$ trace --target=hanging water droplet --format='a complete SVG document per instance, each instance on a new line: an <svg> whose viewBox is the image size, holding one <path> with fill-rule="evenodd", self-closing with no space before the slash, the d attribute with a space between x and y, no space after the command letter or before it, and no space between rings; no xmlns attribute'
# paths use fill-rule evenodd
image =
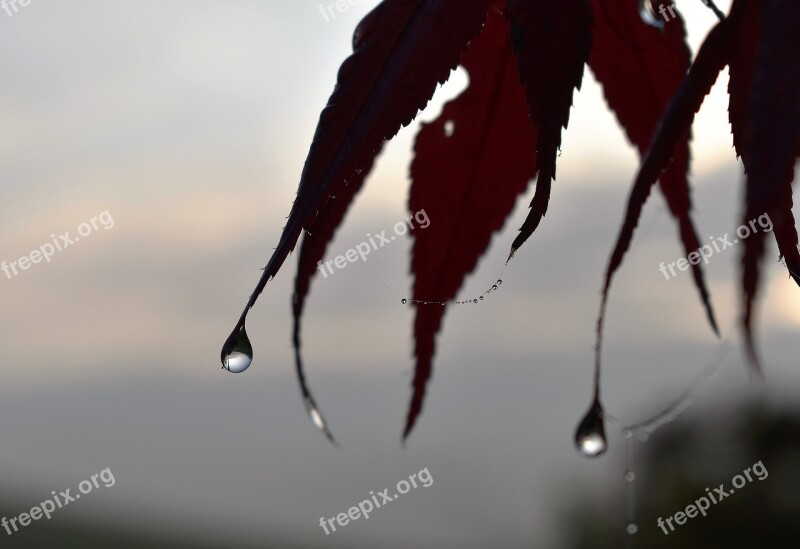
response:
<svg viewBox="0 0 800 549"><path fill-rule="evenodd" d="M498 286L497 285L493 285L492 288L492 290L497 290L498 288Z"/></svg>
<svg viewBox="0 0 800 549"><path fill-rule="evenodd" d="M304 397L304 405L309 416L317 429L323 432L328 439L335 445L337 444L324 419L312 397L309 394Z"/></svg>
<svg viewBox="0 0 800 549"><path fill-rule="evenodd" d="M636 534L638 531L638 525L634 523L628 523L626 527L626 532L631 535Z"/></svg>
<svg viewBox="0 0 800 549"><path fill-rule="evenodd" d="M478 299L474 299L473 302L475 304L479 303L478 302Z"/></svg>
<svg viewBox="0 0 800 549"><path fill-rule="evenodd" d="M632 482L635 480L636 476L634 472L630 470L627 470L624 474L624 479L628 482Z"/></svg>
<svg viewBox="0 0 800 549"><path fill-rule="evenodd" d="M224 344L221 353L222 368L234 373L240 373L246 370L250 366L253 356L253 349L246 332L245 326L243 324L240 328L234 330Z"/></svg>
<svg viewBox="0 0 800 549"><path fill-rule="evenodd" d="M312 407L308 411L310 417L311 417L312 421L318 429L323 430L325 429L325 425L320 413L317 409Z"/></svg>
<svg viewBox="0 0 800 549"><path fill-rule="evenodd" d="M503 283L502 279L498 279L497 281L497 285L501 285Z"/></svg>
<svg viewBox="0 0 800 549"><path fill-rule="evenodd" d="M482 296L479 297L480 300L484 300L484 297Z"/></svg>
<svg viewBox="0 0 800 549"><path fill-rule="evenodd" d="M595 400L577 427L575 434L575 443L578 450L586 457L596 457L604 453L607 448L603 418L602 417L602 407L599 401Z"/></svg>
<svg viewBox="0 0 800 549"><path fill-rule="evenodd" d="M401 303L403 304L407 304L408 300L404 298L402 300L401 298Z"/></svg>

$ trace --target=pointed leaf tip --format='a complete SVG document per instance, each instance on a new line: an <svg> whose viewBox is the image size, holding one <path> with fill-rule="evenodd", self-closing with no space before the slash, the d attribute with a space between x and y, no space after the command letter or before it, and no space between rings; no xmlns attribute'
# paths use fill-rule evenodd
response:
<svg viewBox="0 0 800 549"><path fill-rule="evenodd" d="M509 25L497 10L490 10L482 33L470 43L461 60L461 64L469 75L469 87L457 98L447 103L437 120L423 126L416 137L411 174L413 181L409 198L409 211L415 214L423 209L431 220L430 227L410 231L414 240L411 270L414 276L413 300L424 303L415 307L414 338L415 365L411 400L403 434L403 440L408 438L418 420L432 373L437 334L441 329L447 308L424 306L425 301L444 303L455 298L469 273L473 272L489 246L493 235L501 229L514 207L518 198L528 187L535 173L536 159L536 132L529 118L525 94L520 86L509 36Z"/></svg>

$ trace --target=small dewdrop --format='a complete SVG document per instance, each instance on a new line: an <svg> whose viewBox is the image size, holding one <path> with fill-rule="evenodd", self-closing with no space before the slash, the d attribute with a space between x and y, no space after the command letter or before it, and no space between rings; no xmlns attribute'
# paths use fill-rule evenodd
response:
<svg viewBox="0 0 800 549"><path fill-rule="evenodd" d="M636 478L636 476L634 472L630 470L626 470L624 474L624 479L628 482L633 482Z"/></svg>
<svg viewBox="0 0 800 549"><path fill-rule="evenodd" d="M601 455L606 451L607 447L602 411L599 401L595 400L578 425L575 434L574 439L576 447L580 453L587 457L593 458Z"/></svg>
<svg viewBox="0 0 800 549"><path fill-rule="evenodd" d="M245 326L244 325L234 330L225 343L221 352L221 357L222 369L235 373L240 373L246 370L251 364L253 357L253 349L246 332Z"/></svg>

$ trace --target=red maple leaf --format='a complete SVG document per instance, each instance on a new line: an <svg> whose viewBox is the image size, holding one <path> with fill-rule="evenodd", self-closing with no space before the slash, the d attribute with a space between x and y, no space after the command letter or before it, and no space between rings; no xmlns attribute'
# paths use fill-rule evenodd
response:
<svg viewBox="0 0 800 549"><path fill-rule="evenodd" d="M599 390L601 346L605 310L613 276L620 267L652 187L658 182L687 254L701 248L690 214L691 206L688 177L692 120L724 66L730 66L730 117L735 148L746 170L745 220L768 214L773 221L775 238L791 276L800 284L800 257L797 233L791 211L794 166L800 151L800 32L800 4L795 0L735 0L727 18L708 0L721 20L708 35L692 63L681 17L665 25L657 19L667 2L655 0L649 12L641 0L507 0L385 0L360 23L353 38L354 52L341 66L336 87L320 119L301 178L296 199L274 254L221 353L224 368L234 351L253 357L245 326L247 313L305 231L299 258L293 305L297 372L306 408L318 427L334 440L306 383L300 351L300 320L317 266L385 142L413 120L456 66L461 65L470 76L470 87L446 105L438 119L421 127L415 143L409 209L412 214L423 210L437 222L424 230L412 229L415 321L415 371L412 397L403 437L407 437L419 416L432 370L436 339L448 307L531 181L537 181L531 210L511 248L509 259L532 234L546 215L563 131L567 128L574 90L579 90L586 64L600 81L607 103L642 159L631 190L624 219L606 271L597 329L595 399L582 425L603 431ZM744 246L742 290L744 298L742 321L749 356L756 371L760 370L752 334L752 307L758 293L759 265L765 246L763 232L756 232ZM692 265L694 280L714 332L718 329L699 262Z"/></svg>

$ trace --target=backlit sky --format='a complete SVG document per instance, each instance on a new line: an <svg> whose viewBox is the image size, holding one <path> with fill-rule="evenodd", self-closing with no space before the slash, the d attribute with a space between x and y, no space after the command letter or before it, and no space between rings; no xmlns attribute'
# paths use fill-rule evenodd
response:
<svg viewBox="0 0 800 549"><path fill-rule="evenodd" d="M304 324L309 381L343 448L331 448L305 418L294 379L290 339L290 301L294 256L263 294L247 325L257 356L248 372L236 376L219 370L219 351L270 254L290 207L313 131L357 22L377 2L363 0L326 22L316 1L101 0L34 0L12 17L0 13L0 260L13 261L106 210L114 217L114 228L97 231L11 280L0 274L0 341L6 368L0 393L0 485L20 500L20 510L109 466L118 484L85 499L52 520L102 522L233 542L287 540L314 547L480 547L501 538L504 547L555 546L559 533L554 522L564 485L583 482L587 493L597 492L617 474L622 459L616 432L608 456L588 462L572 449L572 430L589 401L594 324L601 278L636 166L636 156L605 106L590 72L575 99L547 219L504 272L503 263L532 193L525 196L464 289L464 296L480 293L503 271L503 289L472 309L447 314L425 411L405 450L398 444L411 375L411 310L400 306L398 296L409 292L408 241L398 242L314 285ZM610 412L628 422L653 414L684 388L719 346L707 326L688 273L666 282L657 267L683 255L661 197L654 196L611 296L605 351L604 396ZM768 373L765 386L751 384L737 347L690 414L722 406L735 394L765 394L776 402L796 400L800 379L796 364L800 293L775 262L767 270L758 331ZM694 125L693 174L695 217L702 236L732 233L740 223L742 174L731 148L723 74ZM404 218L414 124L402 131L385 152L329 252L331 258ZM357 521L327 538L316 523L427 466L435 484L411 492L367 521ZM715 257L706 270L723 333L736 340L740 248ZM676 5L688 23L693 50L716 19L699 1L683 0ZM457 72L420 117L434 119L444 101L464 87L467 78Z"/></svg>

